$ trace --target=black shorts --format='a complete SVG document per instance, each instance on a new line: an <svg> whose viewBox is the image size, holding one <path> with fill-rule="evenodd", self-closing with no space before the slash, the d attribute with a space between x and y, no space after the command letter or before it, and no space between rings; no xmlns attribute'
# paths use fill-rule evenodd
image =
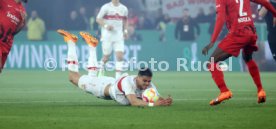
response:
<svg viewBox="0 0 276 129"><path fill-rule="evenodd" d="M268 41L272 54L275 61L276 61L276 38L275 37L276 33L269 33L268 36Z"/></svg>

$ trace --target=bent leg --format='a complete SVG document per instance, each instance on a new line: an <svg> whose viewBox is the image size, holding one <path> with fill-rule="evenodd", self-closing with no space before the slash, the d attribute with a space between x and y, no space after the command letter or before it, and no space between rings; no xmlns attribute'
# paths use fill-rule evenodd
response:
<svg viewBox="0 0 276 129"><path fill-rule="evenodd" d="M123 69L123 63L124 65L123 59L124 53L121 51L117 51L116 54L116 59L117 57L115 66L116 72L115 78L118 79L120 77L121 77Z"/></svg>
<svg viewBox="0 0 276 129"><path fill-rule="evenodd" d="M252 58L252 53L250 54L246 54L244 51L243 54L243 58L246 63L246 64L248 68L248 70L257 88L258 103L264 103L266 100L266 94L263 88L261 80L260 75L259 69L256 63Z"/></svg>
<svg viewBox="0 0 276 129"><path fill-rule="evenodd" d="M248 70L258 90L259 91L263 89L261 80L260 75L259 69L256 63L252 58L252 53L250 54L246 54L244 51L243 54L243 59L245 62L248 68Z"/></svg>
<svg viewBox="0 0 276 129"><path fill-rule="evenodd" d="M211 56L210 60L208 60L212 63L208 66L208 68L212 75L212 77L214 81L220 90L221 94L222 92L226 92L230 90L228 89L224 80L224 75L222 71L219 67L216 66L220 65L218 63L219 61L223 61L230 57L231 57L231 55L225 52L219 48L217 47ZM211 62L211 60L215 61L213 62ZM212 57L213 59L211 59Z"/></svg>
<svg viewBox="0 0 276 129"><path fill-rule="evenodd" d="M84 75L80 77L78 83L78 87L88 93L90 93L99 98L107 99L105 98L109 97L109 92L108 94L109 89L108 86L109 86L115 82L115 79L110 77L104 77L106 76L100 77L93 77L86 75Z"/></svg>
<svg viewBox="0 0 276 129"><path fill-rule="evenodd" d="M98 73L99 78L100 76L104 76L105 65L109 59L110 56L112 52L112 42L108 42L104 41L102 43L102 48L103 56L100 63L99 74Z"/></svg>
<svg viewBox="0 0 276 129"><path fill-rule="evenodd" d="M210 73L211 71L212 77L217 86L220 90L221 93L219 95L216 99L210 101L210 104L211 106L216 105L220 103L225 100L230 99L232 96L232 92L228 89L224 80L224 76L222 71L219 66L218 62L221 61L223 61L230 57L231 57L231 55L225 52L219 48L216 48L216 49L213 53L211 57L211 58L215 58L213 59L214 61L208 66Z"/></svg>
<svg viewBox="0 0 276 129"><path fill-rule="evenodd" d="M123 72L123 67L124 61L123 63L124 51L124 41L119 41L114 44L114 49L116 56L116 62L115 66L116 72L116 76L115 76L117 80L120 76L121 78L122 70Z"/></svg>

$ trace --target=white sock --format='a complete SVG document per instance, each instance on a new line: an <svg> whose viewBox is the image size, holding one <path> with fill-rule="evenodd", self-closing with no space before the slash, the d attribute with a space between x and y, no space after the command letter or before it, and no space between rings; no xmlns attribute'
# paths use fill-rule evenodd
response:
<svg viewBox="0 0 276 129"><path fill-rule="evenodd" d="M94 77L96 77L98 72L98 65L96 52L96 48L91 46L91 48L89 45L89 51L88 66L88 75Z"/></svg>
<svg viewBox="0 0 276 129"><path fill-rule="evenodd" d="M76 46L74 42L70 40L67 42L68 46L68 53L67 57L68 69L69 71L78 72L79 72L78 60L76 50Z"/></svg>
<svg viewBox="0 0 276 129"><path fill-rule="evenodd" d="M120 76L121 77L123 69L123 63L125 62L121 61L116 61L115 67L116 73L115 79L116 78L117 80Z"/></svg>
<svg viewBox="0 0 276 129"><path fill-rule="evenodd" d="M197 54L196 56L197 52L197 43L195 42L191 44L191 47L192 59L193 62L197 61Z"/></svg>

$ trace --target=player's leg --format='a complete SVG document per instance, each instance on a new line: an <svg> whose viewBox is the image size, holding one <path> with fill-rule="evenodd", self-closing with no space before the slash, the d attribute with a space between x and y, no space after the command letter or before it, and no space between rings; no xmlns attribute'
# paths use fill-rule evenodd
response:
<svg viewBox="0 0 276 129"><path fill-rule="evenodd" d="M71 81L74 85L78 86L78 84L80 77L79 71L78 60L76 50L76 43L78 39L77 36L74 35L66 31L62 30L60 30L56 31L64 37L64 41L67 43L68 47L67 60L69 73L69 77L70 83Z"/></svg>
<svg viewBox="0 0 276 129"><path fill-rule="evenodd" d="M224 80L224 75L222 71L219 67L218 61L223 61L227 59L232 56L232 55L225 52L221 49L218 47L217 47L209 59L210 63L208 66L208 68L212 75L212 77L217 86L220 90L220 92L219 96L210 102L210 105L216 105L220 103L225 100L230 99L232 96L232 94L230 90L228 89Z"/></svg>
<svg viewBox="0 0 276 129"><path fill-rule="evenodd" d="M98 68L98 63L96 51L96 48L98 44L98 40L94 37L88 33L84 32L80 32L80 34L85 41L88 45L89 47L89 51L88 66L88 75L92 77L96 77L97 76Z"/></svg>
<svg viewBox="0 0 276 129"><path fill-rule="evenodd" d="M115 66L116 74L115 78L118 79L120 77L121 77L123 69L124 61L123 63L124 49L124 41L119 41L120 42L116 42L114 45L114 49L116 56L116 61Z"/></svg>
<svg viewBox="0 0 276 129"><path fill-rule="evenodd" d="M255 61L253 60L252 56L252 52L248 53L250 52L243 51L243 59L245 62L247 66L249 72L258 90L257 93L258 91L258 103L262 103L266 101L266 94L263 88L261 80L260 75L259 69Z"/></svg>
<svg viewBox="0 0 276 129"><path fill-rule="evenodd" d="M105 65L109 59L112 51L112 44L111 42L103 41L102 44L102 48L103 56L100 62L99 75L98 73L99 78L100 76L104 76L104 73Z"/></svg>
<svg viewBox="0 0 276 129"><path fill-rule="evenodd" d="M276 40L275 35L274 35L270 33L268 35L268 41L270 48L270 49L272 53L272 55L275 61L276 61Z"/></svg>
<svg viewBox="0 0 276 129"><path fill-rule="evenodd" d="M7 61L8 53L2 53L0 50L0 75L5 65L6 59Z"/></svg>
<svg viewBox="0 0 276 129"><path fill-rule="evenodd" d="M92 94L98 98L107 99L111 99L110 96L109 92L111 85L115 83L115 79L111 77L101 76L103 77L93 77L86 75L82 75L84 76L81 76L78 83L78 87L88 93Z"/></svg>
<svg viewBox="0 0 276 129"><path fill-rule="evenodd" d="M98 44L98 40L94 37L88 33L84 32L80 32L80 34L87 44L88 44L89 48L88 68L88 76L85 75L80 77L80 79L78 83L79 88L80 88L89 93L90 93L99 98L106 99L110 99L109 89L111 84L115 82L115 79L110 77L100 76L102 77L97 77L98 63L97 59L96 48Z"/></svg>

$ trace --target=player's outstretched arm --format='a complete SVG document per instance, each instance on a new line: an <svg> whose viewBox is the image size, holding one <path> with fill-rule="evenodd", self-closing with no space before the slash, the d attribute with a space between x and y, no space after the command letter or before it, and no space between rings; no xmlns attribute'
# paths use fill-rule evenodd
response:
<svg viewBox="0 0 276 129"><path fill-rule="evenodd" d="M276 17L276 10L271 3L267 0L250 0L255 3L260 4L270 11L271 13L272 11L273 16Z"/></svg>
<svg viewBox="0 0 276 129"><path fill-rule="evenodd" d="M217 14L216 21L213 34L212 35L210 43L205 46L202 50L202 54L205 55L207 55L209 50L213 47L217 39L217 38L221 31L225 22L226 10L225 3L224 3L225 1L220 0L216 0L216 6Z"/></svg>
<svg viewBox="0 0 276 129"><path fill-rule="evenodd" d="M267 13L267 9L264 7L262 7L259 12L259 14L261 17L265 17Z"/></svg>
<svg viewBox="0 0 276 129"><path fill-rule="evenodd" d="M160 99L154 103L150 103L143 101L142 100L137 98L135 94L128 94L130 95L126 95L126 96L129 101L132 107L133 106L170 106L172 102L172 99L171 98L161 99Z"/></svg>
<svg viewBox="0 0 276 129"><path fill-rule="evenodd" d="M273 23L274 27L276 24L276 10L273 6L269 1L270 0L250 0L253 2L260 4L265 7L265 8L271 12L272 12L273 16L274 16Z"/></svg>

